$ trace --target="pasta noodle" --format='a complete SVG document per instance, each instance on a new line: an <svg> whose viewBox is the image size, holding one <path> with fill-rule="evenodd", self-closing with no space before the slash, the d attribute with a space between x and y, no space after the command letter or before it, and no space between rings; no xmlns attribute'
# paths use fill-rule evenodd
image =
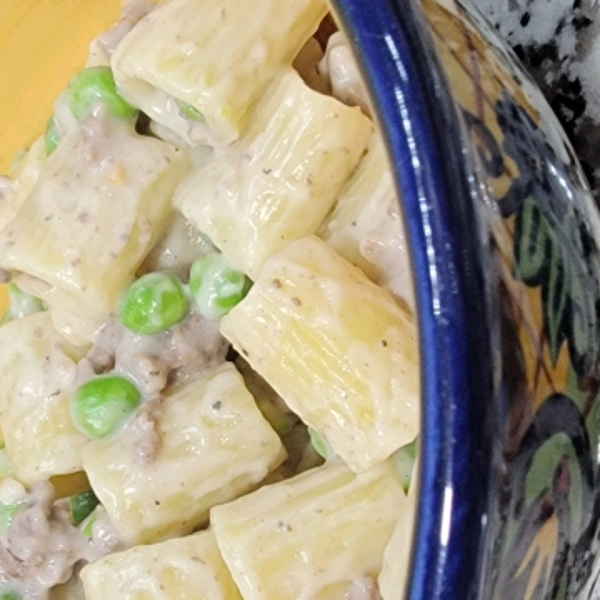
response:
<svg viewBox="0 0 600 600"><path fill-rule="evenodd" d="M264 377L301 419L323 436L342 459L355 471L362 471L385 459L401 446L412 441L418 433L419 406L418 401L419 377L415 326L409 315L396 305L391 296L371 282L356 268L348 263L315 236L297 241L269 260L246 299L231 311L221 322L222 333L258 373Z"/></svg>
<svg viewBox="0 0 600 600"><path fill-rule="evenodd" d="M85 586L87 600L175 600L200 597L204 600L243 600L222 559L212 532L204 532L197 534L149 546L139 546L125 552L110 555L84 568L81 575Z"/></svg>
<svg viewBox="0 0 600 600"><path fill-rule="evenodd" d="M376 578L381 568L384 549L391 536L398 515L407 501L392 463L383 463L360 475L355 475L339 462L332 462L291 479L266 487L228 504L214 508L211 512L211 521L220 550L245 600L306 600L310 599L337 600L344 597L365 578Z"/></svg>
<svg viewBox="0 0 600 600"><path fill-rule="evenodd" d="M304 44L314 32L327 10L324 0L290 0L274 3L270 0L254 0L248 3L241 3L235 0L173 0L165 3L140 22L118 47L111 61L120 91L132 104L141 108L155 121L175 131L188 144L228 145L242 134L253 107L282 68L289 66ZM181 102L194 110L182 111ZM186 111L192 118L186 118Z"/></svg>
<svg viewBox="0 0 600 600"><path fill-rule="evenodd" d="M98 331L103 325L106 320L106 315L94 311L82 301L55 286L50 285L39 279L23 274L16 274L13 280L21 289L30 294L43 300L46 304L51 318L55 328L64 338L72 344L83 347L89 346L94 340Z"/></svg>
<svg viewBox="0 0 600 600"><path fill-rule="evenodd" d="M34 142L22 159L14 175L14 179L4 193L0 190L0 231L2 231L14 218L32 190L43 168L46 159L46 155L43 137Z"/></svg>
<svg viewBox="0 0 600 600"><path fill-rule="evenodd" d="M255 279L267 258L293 241L316 232L331 209L340 190L358 163L372 131L372 124L359 110L349 108L308 88L296 72L290 69L276 81L255 113L247 135L230 149L216 154L211 162L191 175L178 190L175 201L190 222L209 237L222 252L230 264Z"/></svg>
<svg viewBox="0 0 600 600"><path fill-rule="evenodd" d="M412 309L414 305L414 298L407 246L399 212L399 205L392 174L380 135L376 133L372 136L367 153L340 195L335 210L321 229L320 235L336 252L361 269L372 281L393 292L396 297Z"/></svg>
<svg viewBox="0 0 600 600"><path fill-rule="evenodd" d="M81 356L81 350L70 345L56 333L47 311L19 319L0 327L0 408L4 440L16 477L24 483L31 483L59 475L77 472L82 469L81 452L88 440L75 429L69 413L69 397L74 388L76 363Z"/></svg>
<svg viewBox="0 0 600 600"><path fill-rule="evenodd" d="M403 504L394 532L384 553L384 563L379 578L379 587L383 600L403 600L408 580L412 542L411 544L417 507L417 486L415 480L417 471L416 464L413 473L413 483L410 487L407 498L407 502Z"/></svg>
<svg viewBox="0 0 600 600"><path fill-rule="evenodd" d="M129 544L154 542L165 538L189 533L207 521L210 506L235 498L251 489L284 460L285 453L279 439L261 415L234 366L228 363L209 371L163 400L163 407L156 424L160 445L154 461L148 465L136 460L136 443L139 439L133 426L116 437L90 442L83 451L83 463L92 485L124 541Z"/></svg>
<svg viewBox="0 0 600 600"><path fill-rule="evenodd" d="M48 160L35 187L12 222L0 234L0 266L25 272L76 297L98 312L107 313L114 309L120 294L133 277L136 269L161 234L170 211L171 196L176 184L186 172L190 164L185 152L157 140L136 135L129 124L112 124L92 123L91 127L100 127L99 131L78 130L68 134Z"/></svg>

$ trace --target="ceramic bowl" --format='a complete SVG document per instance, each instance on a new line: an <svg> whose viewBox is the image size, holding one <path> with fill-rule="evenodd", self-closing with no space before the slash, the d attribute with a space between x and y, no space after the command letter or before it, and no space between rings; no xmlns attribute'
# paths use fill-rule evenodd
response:
<svg viewBox="0 0 600 600"><path fill-rule="evenodd" d="M422 453L419 506L408 595L409 600L476 599L524 600L592 597L598 569L595 559L598 549L598 405L600 220L575 154L542 95L474 8L464 1L339 0L338 11L362 65L395 168L411 248L421 336L423 394Z"/></svg>
<svg viewBox="0 0 600 600"><path fill-rule="evenodd" d="M542 96L505 47L466 0L372 0L336 0L337 12L358 55L389 150L401 193L416 285L422 359L423 411L419 507L407 596L408 600L485 599L527 600L598 597L600 539L597 534L600 498L597 492L598 448L600 220L575 155ZM30 67L39 71L24 79L6 52L0 60L6 90L18 90L20 97L0 106L4 146L40 130L52 101L81 60L84 43L114 19L119 0L75 6L68 0L54 0L53 11L24 14L21 0L5 0L0 8L0 41L10 45L10 38L39 29L40 35L29 35ZM65 19L73 24L71 45L58 48ZM24 120L22 106L31 106Z"/></svg>

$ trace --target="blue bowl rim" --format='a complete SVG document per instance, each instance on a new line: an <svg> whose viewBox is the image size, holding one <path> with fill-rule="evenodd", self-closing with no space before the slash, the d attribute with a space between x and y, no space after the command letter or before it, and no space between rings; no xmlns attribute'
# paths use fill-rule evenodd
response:
<svg viewBox="0 0 600 600"><path fill-rule="evenodd" d="M350 40L371 93L374 110L386 142L400 196L413 271L419 327L422 397L421 459L419 477L419 501L406 599L413 600L463 599L484 597L490 585L491 557L497 523L493 522L498 473L506 415L501 391L497 291L489 239L480 210L481 195L474 184L473 157L466 130L422 12L415 0L338 0L334 3L337 16Z"/></svg>

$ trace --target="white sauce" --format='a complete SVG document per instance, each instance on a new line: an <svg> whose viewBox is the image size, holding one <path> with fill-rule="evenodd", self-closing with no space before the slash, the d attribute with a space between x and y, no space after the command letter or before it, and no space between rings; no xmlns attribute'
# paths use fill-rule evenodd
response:
<svg viewBox="0 0 600 600"><path fill-rule="evenodd" d="M207 239L190 224L180 213L176 212L173 216L169 225L162 239L152 250L139 270L138 275L165 270L172 272L184 281L188 280L190 268L196 259L214 249Z"/></svg>
<svg viewBox="0 0 600 600"><path fill-rule="evenodd" d="M119 374L135 383L141 394L144 402L134 417L127 425L135 435L135 461L143 464L152 463L161 442L156 426L160 413L160 394L168 385L172 387L184 384L205 369L213 367L223 362L229 346L220 333L218 323L204 318L192 309L184 320L167 330L156 335L138 335L128 330L115 321L108 322L101 331L94 345L77 367L77 385L81 385L96 375L110 371Z"/></svg>
<svg viewBox="0 0 600 600"><path fill-rule="evenodd" d="M347 600L381 600L381 596L379 592L378 584L373 578L365 576L352 582L349 592L346 596Z"/></svg>
<svg viewBox="0 0 600 600"><path fill-rule="evenodd" d="M377 267L379 274L377 282L379 285L392 291L397 298L402 298L410 308L414 308L414 293L409 258L403 225L400 216L397 198L394 196L387 209L387 218L380 221L374 229L369 230L362 240L359 246L360 252L366 259Z"/></svg>
<svg viewBox="0 0 600 600"><path fill-rule="evenodd" d="M152 11L156 7L155 3L150 0L124 0L121 16L121 20L107 31L92 41L89 47L89 54L86 67L103 66L109 66L111 57L118 45L122 40L133 28L136 24Z"/></svg>
<svg viewBox="0 0 600 600"><path fill-rule="evenodd" d="M371 114L368 94L361 75L351 49L343 33L338 31L330 37L325 55L319 64L319 73L330 79L333 96L345 104L352 106L358 106L367 114Z"/></svg>
<svg viewBox="0 0 600 600"><path fill-rule="evenodd" d="M8 177L0 176L0 201L4 200L5 197L11 192L13 183Z"/></svg>

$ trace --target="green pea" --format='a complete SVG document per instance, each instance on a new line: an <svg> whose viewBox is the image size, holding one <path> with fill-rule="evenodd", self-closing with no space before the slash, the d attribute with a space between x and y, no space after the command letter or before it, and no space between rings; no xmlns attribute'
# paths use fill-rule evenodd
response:
<svg viewBox="0 0 600 600"><path fill-rule="evenodd" d="M395 452L394 457L404 490L407 494L408 493L411 483L415 463L417 455L418 443L418 438L413 442L402 447Z"/></svg>
<svg viewBox="0 0 600 600"><path fill-rule="evenodd" d="M24 292L15 284L11 282L7 285L7 289L9 296L9 308L0 322L1 325L14 320L22 318L31 314L43 311L44 307L41 300Z"/></svg>
<svg viewBox="0 0 600 600"><path fill-rule="evenodd" d="M76 525L78 525L86 519L94 510L98 506L99 500L92 491L87 492L72 496L69 499L70 510L72 522Z"/></svg>
<svg viewBox="0 0 600 600"><path fill-rule="evenodd" d="M10 525L15 515L25 507L22 503L17 503L15 504L0 504L0 530L6 530Z"/></svg>
<svg viewBox="0 0 600 600"><path fill-rule="evenodd" d="M190 289L193 297L201 313L208 318L218 320L224 316L246 296L250 287L250 281L244 274L229 267L220 252L211 252L196 260L192 266L190 273Z"/></svg>
<svg viewBox="0 0 600 600"><path fill-rule="evenodd" d="M128 418L135 411L141 400L140 394L135 385L128 380L114 375L107 375L92 379L78 389L71 399L71 413L74 424L83 434L93 439L106 437L116 431Z"/></svg>
<svg viewBox="0 0 600 600"><path fill-rule="evenodd" d="M126 290L121 300L118 312L118 319L122 324L133 332L145 335L155 334L168 328L182 320L186 315L188 308L188 301L181 281L174 274L167 272L148 273L136 281Z"/></svg>
<svg viewBox="0 0 600 600"><path fill-rule="evenodd" d="M51 118L48 122L45 133L45 147L46 155L49 156L55 151L61 139L54 118Z"/></svg>
<svg viewBox="0 0 600 600"><path fill-rule="evenodd" d="M326 460L332 458L335 454L332 449L328 442L319 434L314 430L312 428L308 428L309 436L312 445L315 450L320 456Z"/></svg>
<svg viewBox="0 0 600 600"><path fill-rule="evenodd" d="M86 69L77 74L70 82L66 93L68 105L75 118L81 121L97 103L102 103L112 116L123 119L131 118L137 115L137 110L133 107L119 95L111 68L99 66Z"/></svg>
<svg viewBox="0 0 600 600"><path fill-rule="evenodd" d="M0 600L21 600L21 597L17 594L12 592L6 593L0 593Z"/></svg>
<svg viewBox="0 0 600 600"><path fill-rule="evenodd" d="M188 119L200 122L205 122L204 115L193 106L176 99L175 101L181 113Z"/></svg>

